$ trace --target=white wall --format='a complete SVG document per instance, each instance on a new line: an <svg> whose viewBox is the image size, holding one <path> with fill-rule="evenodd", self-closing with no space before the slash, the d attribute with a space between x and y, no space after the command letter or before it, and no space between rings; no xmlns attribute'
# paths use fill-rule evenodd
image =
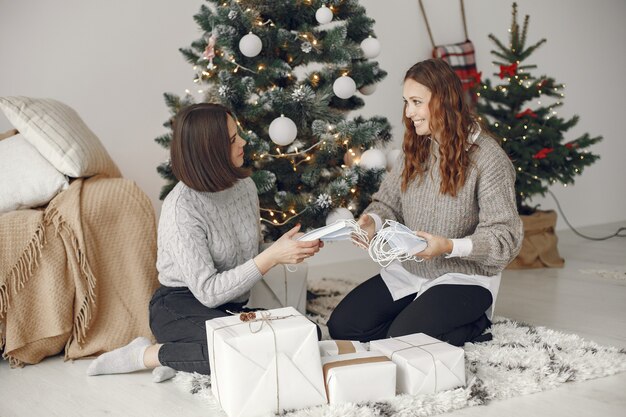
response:
<svg viewBox="0 0 626 417"><path fill-rule="evenodd" d="M158 193L163 182L154 169L167 157L166 152L153 142L153 138L167 131L161 124L170 116L162 98L162 92L182 93L193 86L191 68L177 51L202 35L192 18L203 0L110 0L105 2L90 0L0 0L0 95L21 95L56 98L74 107L102 141L126 177L136 181L159 209ZM559 112L561 116L581 115L580 123L567 137L573 139L583 132L604 136L604 140L593 149L602 159L587 169L573 187L553 186L571 223L579 226L626 220L626 165L622 160L626 153L622 122L626 92L623 74L626 63L626 26L622 23L626 13L626 3L622 0L519 0L520 21L526 13L531 16L528 43L544 37L549 41L528 60L540 66L536 74L547 74L566 85L564 105ZM396 140L400 142L401 81L406 69L416 61L430 57L431 47L416 0L361 0L370 16L377 21L375 29L384 49L378 59L389 75L367 99L362 115L385 115L392 123ZM477 63L484 76L496 72L489 51L493 48L486 35L492 33L505 42L511 19L511 3L500 0L465 0L469 34L477 49ZM451 43L463 40L458 0L424 0L437 43ZM549 198L536 200L544 209L555 208L554 202ZM0 114L0 132L9 129L8 121ZM561 219L558 228L566 227Z"/></svg>
<svg viewBox="0 0 626 417"><path fill-rule="evenodd" d="M19 95L55 98L72 106L100 138L125 177L133 180L148 194L156 208L160 210L159 192L163 182L155 167L167 158L167 152L152 140L167 131L161 124L171 116L161 96L165 92L181 93L192 84L193 71L177 50L203 35L192 18L204 1L142 0L109 0L105 1L85 0L0 0L0 96ZM0 132L9 128L8 121L0 113Z"/></svg>

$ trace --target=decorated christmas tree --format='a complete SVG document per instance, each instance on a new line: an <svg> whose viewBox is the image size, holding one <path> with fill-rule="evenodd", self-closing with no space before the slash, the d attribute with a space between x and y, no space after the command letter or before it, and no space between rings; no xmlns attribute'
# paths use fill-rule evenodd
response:
<svg viewBox="0 0 626 417"><path fill-rule="evenodd" d="M336 219L357 216L369 203L371 194L377 190L385 167L385 154L378 147L391 139L389 122L382 117L348 119L348 113L365 105L361 95L370 95L386 74L373 59L380 53L380 45L373 31L374 20L366 16L366 10L355 0L209 0L194 17L204 35L181 52L194 69L196 90L181 97L165 93L166 102L173 116L182 107L196 101L195 93L201 94L201 100L221 103L232 109L238 120L241 136L247 141L245 166L250 167L259 195L263 230L266 240L274 239L298 223L302 223L302 230L321 226ZM167 181L161 193L162 200L177 182L171 171L168 161L156 169ZM167 149L172 138L171 121L166 121L169 132L155 140Z"/></svg>
<svg viewBox="0 0 626 417"><path fill-rule="evenodd" d="M576 139L568 140L564 134L578 123L579 117L575 115L567 120L558 116L556 109L562 105L564 85L545 75L535 77L529 72L537 66L523 63L538 47L545 43L547 39L542 39L533 45L526 47L527 32L530 16L525 16L522 29L517 23L517 4L513 3L512 22L509 32L509 42L506 46L492 34L488 35L498 48L490 52L498 59L492 62L499 68L499 72L493 75L502 81L494 87L489 79L480 84L476 92L478 96L477 111L484 118L491 131L502 139L502 145L512 161L517 171L516 188L517 207L520 214L531 214L537 208L529 206L529 200L536 195L545 195L550 185L560 182L564 185L573 184L575 176L581 174L584 168L600 158L586 149L603 138L599 136L593 137L586 133Z"/></svg>

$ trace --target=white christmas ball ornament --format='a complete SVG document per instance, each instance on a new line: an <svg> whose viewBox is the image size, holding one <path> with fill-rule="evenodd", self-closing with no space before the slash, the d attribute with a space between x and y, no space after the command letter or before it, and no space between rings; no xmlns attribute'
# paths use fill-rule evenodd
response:
<svg viewBox="0 0 626 417"><path fill-rule="evenodd" d="M369 95L373 94L376 90L376 84L371 84L363 86L358 90L364 95Z"/></svg>
<svg viewBox="0 0 626 417"><path fill-rule="evenodd" d="M362 154L360 160L359 165L366 169L385 169L387 162L386 156L383 151L376 149L369 149Z"/></svg>
<svg viewBox="0 0 626 417"><path fill-rule="evenodd" d="M321 24L326 24L332 21L333 17L333 13L332 12L326 5L322 5L316 12L315 16L317 21Z"/></svg>
<svg viewBox="0 0 626 417"><path fill-rule="evenodd" d="M386 157L387 161L386 168L390 172L396 164L397 165L400 161L399 160L401 154L402 156L402 150L398 149L392 149L387 153Z"/></svg>
<svg viewBox="0 0 626 417"><path fill-rule="evenodd" d="M333 90L336 96L342 99L347 99L354 95L356 91L356 83L351 77L347 76L340 76L333 84Z"/></svg>
<svg viewBox="0 0 626 417"><path fill-rule="evenodd" d="M282 115L280 117L275 119L270 123L269 130L269 135L272 141L278 145L285 146L291 144L295 139L297 135L297 127L295 123L290 119Z"/></svg>
<svg viewBox="0 0 626 417"><path fill-rule="evenodd" d="M355 218L352 212L346 208L340 207L332 210L328 215L326 219L326 225L332 224L338 220L344 220L342 219L352 220Z"/></svg>
<svg viewBox="0 0 626 417"><path fill-rule="evenodd" d="M363 52L364 57L368 59L374 58L378 56L381 50L381 44L377 39L372 37L368 37L362 41L360 45Z"/></svg>
<svg viewBox="0 0 626 417"><path fill-rule="evenodd" d="M262 43L260 38L256 35L251 32L241 38L239 44L239 48L243 55L250 57L254 57L258 55L261 51L262 47Z"/></svg>

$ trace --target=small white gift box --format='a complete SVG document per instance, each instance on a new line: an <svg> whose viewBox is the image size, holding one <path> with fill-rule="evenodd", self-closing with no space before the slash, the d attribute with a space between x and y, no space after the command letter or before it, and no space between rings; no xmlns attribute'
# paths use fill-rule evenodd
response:
<svg viewBox="0 0 626 417"><path fill-rule="evenodd" d="M351 353L362 352L367 351L361 343L357 341L341 340L324 340L318 342L321 357L328 356L341 355Z"/></svg>
<svg viewBox="0 0 626 417"><path fill-rule="evenodd" d="M380 352L372 351L359 351L361 352L329 356L324 356L322 360L326 392L330 404L335 404L349 402L355 403L369 401L377 401L394 398L396 390L396 365Z"/></svg>
<svg viewBox="0 0 626 417"><path fill-rule="evenodd" d="M306 303L307 281L308 266L305 262L295 265L290 265L291 272L285 265L278 265L266 273L260 281L255 284L251 290L247 306L251 308L262 308L267 309L280 308L289 306L293 307L302 314L306 314Z"/></svg>
<svg viewBox="0 0 626 417"><path fill-rule="evenodd" d="M378 340L370 342L370 349L380 351L398 365L397 378L397 392L411 394L432 393L465 385L465 372L464 353L463 349L438 340L422 333L418 333L400 337Z"/></svg>
<svg viewBox="0 0 626 417"><path fill-rule="evenodd" d="M317 338L316 326L292 307L256 312L256 318L248 321L242 321L239 315L230 316L206 321L206 325L213 394L229 417L250 417L264 415L270 412L308 407L326 403L325 391Z"/></svg>

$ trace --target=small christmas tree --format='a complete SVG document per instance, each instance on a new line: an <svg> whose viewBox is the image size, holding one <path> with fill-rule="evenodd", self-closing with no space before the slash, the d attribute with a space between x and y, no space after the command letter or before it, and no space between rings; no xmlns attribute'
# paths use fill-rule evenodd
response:
<svg viewBox="0 0 626 417"><path fill-rule="evenodd" d="M529 17L525 16L523 27L521 31L517 21L517 4L513 2L512 21L508 48L491 33L488 37L496 44L497 49L490 52L499 59L493 62L501 71L493 75L504 81L494 87L488 79L478 86L476 93L478 97L477 112L484 117L491 131L502 139L502 145L512 161L517 171L516 188L517 207L520 214L531 214L537 208L528 206L528 200L536 194L545 195L549 185L559 182L565 185L574 183L574 177L582 173L583 168L595 162L599 157L585 149L601 140L601 136L591 137L586 133L574 140L566 141L564 133L577 124L579 117L574 116L568 120L558 117L555 109L562 105L564 85L556 83L554 79L546 76L534 77L529 71L537 66L522 64L538 47L545 43L543 39L531 46L525 48Z"/></svg>
<svg viewBox="0 0 626 417"><path fill-rule="evenodd" d="M275 239L299 222L304 230L324 225L329 215L331 219L358 216L369 202L371 194L377 190L385 167L384 153L374 147L390 140L390 125L384 117L346 119L348 112L363 107L364 101L355 93L372 94L375 84L387 75L372 58L378 55L380 47L372 29L374 21L366 16L364 8L355 0L209 0L193 18L204 33L203 37L181 51L196 73L194 81L204 101L221 103L232 109L238 118L242 136L246 141L246 165L253 170L252 178L258 189L264 233L267 240ZM166 102L172 114L195 100L190 93L182 97L165 93ZM160 196L164 198L177 182L167 161L156 169L167 181ZM171 132L154 140L169 149ZM164 126L172 128L169 120Z"/></svg>

